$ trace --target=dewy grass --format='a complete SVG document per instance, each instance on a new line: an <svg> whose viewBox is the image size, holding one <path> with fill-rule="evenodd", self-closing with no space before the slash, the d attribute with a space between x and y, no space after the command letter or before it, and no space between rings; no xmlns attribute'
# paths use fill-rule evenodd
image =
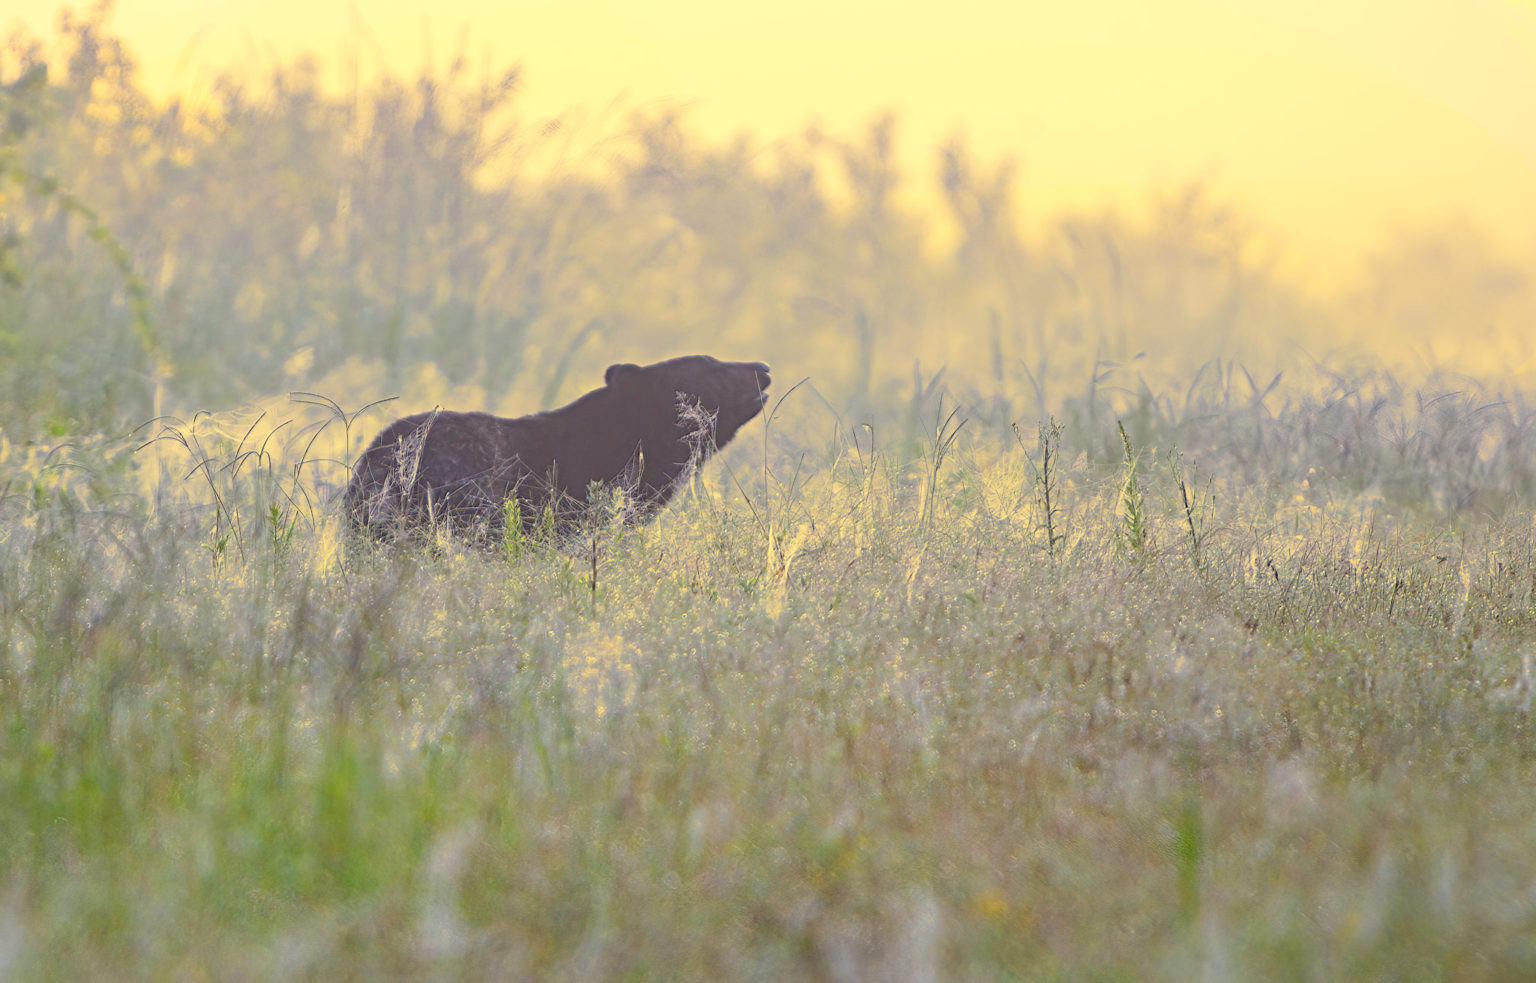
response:
<svg viewBox="0 0 1536 983"><path fill-rule="evenodd" d="M329 508L264 535L289 426L253 458L241 427L179 485L225 505L206 508L163 491L159 510L95 508L90 493L7 499L0 537L0 955L16 978L182 977L845 978L1406 978L1516 979L1534 972L1536 748L1529 717L1536 531L1523 511L1442 518L1325 477L1290 495L1231 478L1233 459L1208 457L1191 548L1126 553L1123 461L1051 453L1071 548L1037 551L1039 510L995 508L974 489L1017 482L1019 448L992 457L981 434L941 472L929 456L892 460L861 436L819 461L770 447L768 487L794 489L797 536L782 565L767 564L762 512L722 469L649 526L506 554L455 544L337 550L327 545L343 520ZM1181 465L1148 447L1136 456L1146 536L1168 545L1187 538L1193 500ZM244 551L208 549L217 529L244 529ZM1051 445L1100 439L1063 428Z"/></svg>
<svg viewBox="0 0 1536 983"><path fill-rule="evenodd" d="M1118 498L1121 523L1120 528L1121 544L1128 555L1139 561L1144 558L1151 546L1148 519L1139 481L1140 458L1133 452L1132 444L1122 421L1117 421L1117 428L1124 452L1121 487Z"/></svg>
<svg viewBox="0 0 1536 983"><path fill-rule="evenodd" d="M1010 427L1016 442L1025 453L1031 470L1035 501L1040 520L1036 528L1045 533L1045 550L1053 565L1057 560L1059 549L1066 540L1066 534L1058 527L1063 511L1060 499L1061 495L1060 458L1061 426L1053 419L1037 427L1037 448L1038 462L1027 454L1019 426L1015 423Z"/></svg>

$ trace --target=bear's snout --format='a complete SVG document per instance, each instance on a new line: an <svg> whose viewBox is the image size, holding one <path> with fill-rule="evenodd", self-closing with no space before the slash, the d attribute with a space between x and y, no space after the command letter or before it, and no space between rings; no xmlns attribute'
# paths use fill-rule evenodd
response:
<svg viewBox="0 0 1536 983"><path fill-rule="evenodd" d="M767 391L771 384L770 367L764 362L755 362L749 366L755 373L760 396L763 402L767 402Z"/></svg>

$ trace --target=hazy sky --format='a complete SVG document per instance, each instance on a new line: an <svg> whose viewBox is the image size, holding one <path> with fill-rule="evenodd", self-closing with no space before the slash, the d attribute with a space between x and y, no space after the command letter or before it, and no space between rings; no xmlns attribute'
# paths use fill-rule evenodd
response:
<svg viewBox="0 0 1536 983"><path fill-rule="evenodd" d="M154 93L196 87L221 68L283 60L308 50L332 68L360 49L365 70L381 61L398 73L415 74L428 59L441 68L461 43L472 64L525 67L524 105L535 114L659 102L684 106L697 131L711 137L749 130L763 140L799 132L812 120L843 134L857 131L880 110L896 110L911 170L926 173L936 144L960 131L983 156L1013 155L1021 164L1020 200L1036 216L1112 204L1133 210L1155 190L1200 178L1283 238L1289 270L1325 278L1399 227L1466 218L1526 255L1536 254L1536 0L1230 0L1053 0L1047 3L958 0L929 4L825 0L723 3L718 0L412 0L385 5L299 0L119 0L112 22L141 62L143 80ZM41 9L26 20L37 32L51 27L52 14Z"/></svg>

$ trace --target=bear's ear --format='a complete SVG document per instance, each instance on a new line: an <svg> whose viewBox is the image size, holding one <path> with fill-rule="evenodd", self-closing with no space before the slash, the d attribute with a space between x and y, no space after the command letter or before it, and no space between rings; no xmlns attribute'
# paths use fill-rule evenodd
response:
<svg viewBox="0 0 1536 983"><path fill-rule="evenodd" d="M609 386L614 386L627 379L632 379L640 373L641 367L633 363L617 363L609 366L605 373L605 383Z"/></svg>

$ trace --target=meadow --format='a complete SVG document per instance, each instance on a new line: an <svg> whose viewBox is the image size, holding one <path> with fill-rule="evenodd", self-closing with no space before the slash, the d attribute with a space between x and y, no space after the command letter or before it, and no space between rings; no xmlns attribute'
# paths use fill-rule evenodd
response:
<svg viewBox="0 0 1536 983"><path fill-rule="evenodd" d="M1277 281L1245 251L1240 218L1196 190L1169 197L1143 225L1113 216L1067 217L1044 244L1016 230L1009 172L940 149L947 246L898 204L891 120L852 143L814 132L790 146L700 146L669 116L578 122L519 117L515 73L484 82L462 70L328 96L302 63L218 86L195 105L153 106L135 90L130 61L98 12L68 21L54 40L11 39L0 71L0 979L153 979L1520 980L1536 975L1536 747L1530 716L1536 643L1536 415L1521 341L1530 289L1492 258L1434 281L1418 241L1378 263L1380 302L1348 323ZM571 539L515 536L491 552L451 541L394 549L349 538L333 499L362 443L394 416L438 405L522 414L595 387L605 364L701 350L774 364L774 400L655 522L634 529L599 513ZM1474 373L1396 361L1381 340L1435 329L1469 338L1488 361Z"/></svg>

